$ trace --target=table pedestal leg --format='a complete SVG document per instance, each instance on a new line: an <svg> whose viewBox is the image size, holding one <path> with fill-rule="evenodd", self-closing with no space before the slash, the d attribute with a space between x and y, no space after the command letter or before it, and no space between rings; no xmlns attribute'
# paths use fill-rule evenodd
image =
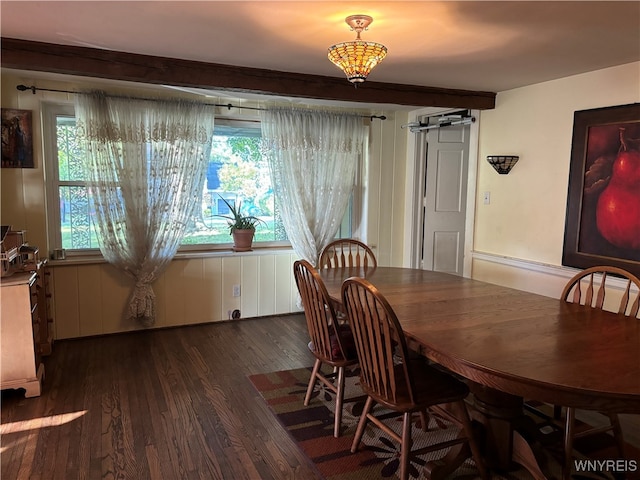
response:
<svg viewBox="0 0 640 480"><path fill-rule="evenodd" d="M470 447L465 443L452 446L445 456L437 460L428 462L425 466L424 469L426 476L429 480L444 480L450 478L450 475L471 456ZM459 436L460 436L464 433L461 432Z"/></svg>
<svg viewBox="0 0 640 480"><path fill-rule="evenodd" d="M514 431L512 440L513 444L513 461L523 466L528 471L531 473L535 480L547 480L549 477L543 473L533 452L528 442L516 431Z"/></svg>
<svg viewBox="0 0 640 480"><path fill-rule="evenodd" d="M536 480L544 480L548 478L541 470L535 455L530 445L520 431L525 433L536 428L534 422L524 414L522 398L498 391L482 385L472 383L470 387L474 397L474 408L470 409L473 420L481 424L484 428L484 441L485 449L484 454L488 468L505 471L514 469L513 463L517 463L527 469Z"/></svg>

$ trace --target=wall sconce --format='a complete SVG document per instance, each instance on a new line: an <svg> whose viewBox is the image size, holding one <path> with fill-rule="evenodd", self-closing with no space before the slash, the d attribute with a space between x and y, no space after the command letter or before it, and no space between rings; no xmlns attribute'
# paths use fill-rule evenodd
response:
<svg viewBox="0 0 640 480"><path fill-rule="evenodd" d="M519 160L519 156L511 155L498 155L496 156L487 156L487 160L499 174L508 174L514 166Z"/></svg>

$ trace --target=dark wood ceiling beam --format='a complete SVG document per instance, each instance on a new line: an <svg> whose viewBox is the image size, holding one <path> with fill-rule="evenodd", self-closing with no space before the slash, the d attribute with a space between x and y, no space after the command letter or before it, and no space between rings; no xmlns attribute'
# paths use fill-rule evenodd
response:
<svg viewBox="0 0 640 480"><path fill-rule="evenodd" d="M186 87L224 90L327 100L414 106L483 109L495 108L495 93L377 82L368 81L356 88L345 79L340 78L225 65L97 49L85 47L61 45L7 38L1 38L1 66L6 68L103 78L108 79Z"/></svg>

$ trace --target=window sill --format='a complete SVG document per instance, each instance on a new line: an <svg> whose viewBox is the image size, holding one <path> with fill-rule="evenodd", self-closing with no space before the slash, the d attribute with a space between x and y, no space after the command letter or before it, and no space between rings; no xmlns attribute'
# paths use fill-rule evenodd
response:
<svg viewBox="0 0 640 480"><path fill-rule="evenodd" d="M285 247L279 246L277 247L257 247L250 251L242 252L235 252L231 249L217 250L187 251L179 252L175 255L174 260L179 260L201 258L213 258L247 256L278 255L282 255L291 254L294 250L290 247ZM107 263L105 259L100 255L69 255L65 260L48 260L48 265L54 267L73 266L77 265L100 264Z"/></svg>

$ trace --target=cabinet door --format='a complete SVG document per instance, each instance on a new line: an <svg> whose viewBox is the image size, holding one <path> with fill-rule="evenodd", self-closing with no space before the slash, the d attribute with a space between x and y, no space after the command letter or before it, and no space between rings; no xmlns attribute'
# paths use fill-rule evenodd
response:
<svg viewBox="0 0 640 480"><path fill-rule="evenodd" d="M34 341L31 286L27 284L20 285L3 286L2 290L0 343L1 349L1 371L0 380L3 384L7 382L22 379L36 379L36 357L34 349ZM37 303L34 309L37 310Z"/></svg>

